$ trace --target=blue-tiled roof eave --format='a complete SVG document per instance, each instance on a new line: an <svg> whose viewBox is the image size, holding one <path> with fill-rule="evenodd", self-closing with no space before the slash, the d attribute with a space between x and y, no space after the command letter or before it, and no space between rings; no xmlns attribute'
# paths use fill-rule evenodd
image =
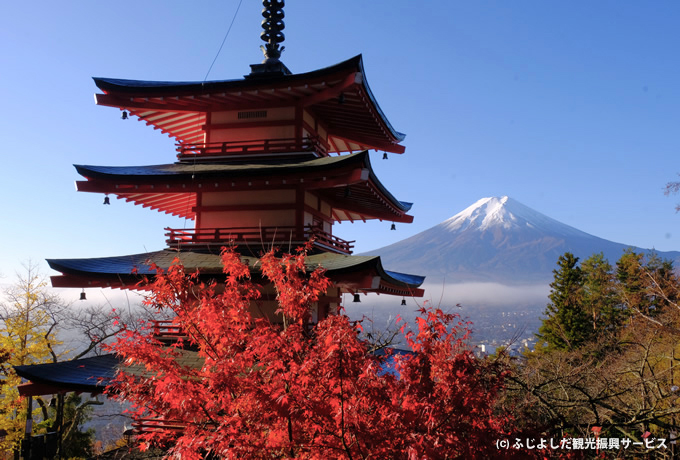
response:
<svg viewBox="0 0 680 460"><path fill-rule="evenodd" d="M186 176L191 178L216 175L223 176L227 174L235 176L269 175L279 173L292 173L337 168L354 163L359 163L369 154L365 151L343 156L314 158L310 160L292 161L284 163L259 161L255 157L251 163L219 163L215 162L205 163L173 163L152 165L122 166L83 165L75 164L76 171L82 176L91 178L122 179L129 177L147 177L151 179L157 177L174 177L181 178Z"/></svg>
<svg viewBox="0 0 680 460"><path fill-rule="evenodd" d="M132 177L139 179L145 178L150 181L163 177L176 179L189 178L193 181L197 177L219 176L223 177L256 176L267 176L273 174L304 172L337 168L349 165L362 163L369 171L370 180L381 193L396 207L403 212L408 212L414 203L397 200L379 180L373 169L368 151L363 151L348 155L333 157L326 157L298 162L278 164L268 164L264 163L252 164L202 164L196 165L175 163L169 164L138 166L114 166L74 165L78 173L84 177L111 180L120 180Z"/></svg>
<svg viewBox="0 0 680 460"><path fill-rule="evenodd" d="M334 65L307 72L287 75L273 74L269 76L258 76L258 78L250 78L206 81L186 81L182 82L162 81L152 81L102 77L92 77L98 88L106 92L115 92L135 94L184 94L196 92L213 91L251 87L267 86L278 83L283 84L332 74L350 68L354 68L358 70L363 70L362 55L358 55Z"/></svg>
<svg viewBox="0 0 680 460"><path fill-rule="evenodd" d="M425 276L408 274L386 270L384 270L385 274L397 281L411 287L420 287L423 283L425 279Z"/></svg>
<svg viewBox="0 0 680 460"><path fill-rule="evenodd" d="M359 64L360 71L364 77L364 86L366 93L383 121L386 127L399 144L401 142L406 138L406 134L396 131L389 121L380 107L367 82L365 76L365 72L363 62L363 58L359 54Z"/></svg>
<svg viewBox="0 0 680 460"><path fill-rule="evenodd" d="M410 210L413 204L413 203L401 201L397 200L385 186L380 181L375 173L370 161L370 157L366 151L365 159L365 163L370 172L370 179L385 197L399 209L403 212L406 212Z"/></svg>
<svg viewBox="0 0 680 460"><path fill-rule="evenodd" d="M358 55L343 62L317 70L298 74L263 76L256 78L232 79L228 80L201 82L184 82L152 81L99 77L92 77L98 88L107 93L114 93L141 96L146 95L150 96L165 95L169 96L241 89L275 85L293 84L298 81L303 81L333 74L344 70L355 69L363 75L362 86L372 105L396 144L402 142L407 136L394 128L380 107L366 80L362 55Z"/></svg>
<svg viewBox="0 0 680 460"><path fill-rule="evenodd" d="M49 385L68 391L100 392L114 378L121 360L114 354L108 354L69 361L19 366L14 366L17 375L32 382Z"/></svg>
<svg viewBox="0 0 680 460"><path fill-rule="evenodd" d="M91 276L120 278L132 276L133 272L136 276L153 275L157 274L150 264L154 263L165 271L177 257L189 271L197 270L205 275L212 276L223 273L220 256L216 254L195 253L188 251L180 253L168 249L160 251L122 256L95 258L73 259L48 259L47 261L51 268L64 274L86 277ZM379 256L363 256L343 255L326 253L308 256L307 264L310 269L320 265L325 268L330 276L369 270L373 270L388 283L407 288L418 288L424 281L425 277L384 270ZM258 263L255 257L244 257L249 260L249 265L257 272Z"/></svg>

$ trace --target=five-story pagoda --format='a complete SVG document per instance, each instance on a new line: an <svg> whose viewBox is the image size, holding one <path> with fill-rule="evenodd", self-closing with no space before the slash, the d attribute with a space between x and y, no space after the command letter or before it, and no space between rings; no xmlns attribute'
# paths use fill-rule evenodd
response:
<svg viewBox="0 0 680 460"><path fill-rule="evenodd" d="M219 248L233 244L244 257L254 258L272 245L290 251L312 239L314 250L308 260L311 266L323 265L334 285L325 305L319 305L318 318L336 309L342 292L373 292L405 296L421 296L422 277L386 271L377 256L352 256L352 243L333 234L335 222L375 219L409 223L414 219L407 213L412 204L398 201L380 182L372 169L368 149L403 154L403 134L394 130L376 102L367 83L361 56L312 72L292 74L280 60L282 2L273 2L264 12L262 39L266 41L264 63L253 65L251 73L238 80L199 82L161 82L97 78L93 79L102 93L96 95L96 104L121 109L124 117L135 117L177 140L177 162L161 165L120 167L76 165L77 172L86 179L76 183L79 191L101 193L124 200L193 221L193 228L166 229L168 249L149 253L90 259L48 259L49 266L63 274L52 278L53 287L97 287L136 288L140 274L153 274L150 263L166 269L177 256L188 270L197 270L204 276L214 277L220 274Z"/></svg>
<svg viewBox="0 0 680 460"><path fill-rule="evenodd" d="M198 82L165 82L96 78L96 104L121 109L123 118L135 117L177 140L177 162L159 165L126 167L75 165L83 180L76 182L78 191L105 194L105 204L113 197L193 221L193 228L166 229L167 249L139 254L87 259L48 259L49 266L62 274L52 277L53 287L142 289L139 276L155 276L153 265L166 270L177 257L189 272L198 271L203 278L218 280L223 275L219 252L223 246L234 246L257 274L257 257L272 246L289 252L311 240L313 248L306 260L310 268L322 266L333 285L316 306L312 319L316 321L337 310L343 293L358 294L371 292L401 296L422 296L423 277L388 271L383 267L379 256L352 256L352 243L333 234L334 223L373 220L410 223L414 218L407 214L412 204L397 200L379 181L372 168L368 150L403 154L403 135L395 130L381 111L367 83L361 56L316 71L294 74L279 60L283 38L283 1L264 1L263 17L264 62L251 66L251 72L242 79ZM25 395L57 391L99 391L106 382L86 376L89 365L97 376L110 377L112 361L105 363L101 359L68 368L67 363L21 367L16 370L34 384L23 389ZM277 322L275 299L265 291L265 301L253 311ZM59 364L64 372L54 373Z"/></svg>

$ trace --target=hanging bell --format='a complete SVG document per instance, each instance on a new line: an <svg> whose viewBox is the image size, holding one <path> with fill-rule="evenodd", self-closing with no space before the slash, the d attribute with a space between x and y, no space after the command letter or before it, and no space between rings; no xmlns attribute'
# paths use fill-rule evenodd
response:
<svg viewBox="0 0 680 460"><path fill-rule="evenodd" d="M109 195L106 195L103 202L104 205L110 205L110 200L108 196Z"/></svg>
<svg viewBox="0 0 680 460"><path fill-rule="evenodd" d="M396 230L396 226L394 222L393 224L392 222L390 230Z"/></svg>
<svg viewBox="0 0 680 460"><path fill-rule="evenodd" d="M125 110L124 109L121 115L121 119L123 120L127 120L128 118L128 112Z"/></svg>
<svg viewBox="0 0 680 460"><path fill-rule="evenodd" d="M385 153L384 151L382 159L385 160L389 159L388 158L388 155L386 151Z"/></svg>
<svg viewBox="0 0 680 460"><path fill-rule="evenodd" d="M361 302L360 298L360 294L356 293L354 295L353 302L355 303L359 303Z"/></svg>
<svg viewBox="0 0 680 460"><path fill-rule="evenodd" d="M126 445L130 445L132 441L134 438L134 428L128 428L125 424L123 428L124 429L123 434L123 438Z"/></svg>
<svg viewBox="0 0 680 460"><path fill-rule="evenodd" d="M80 299L78 299L82 301L87 300L85 290L84 292L84 288L80 294Z"/></svg>
<svg viewBox="0 0 680 460"><path fill-rule="evenodd" d="M401 305L402 306L406 306L406 302L405 298L402 298Z"/></svg>
<svg viewBox="0 0 680 460"><path fill-rule="evenodd" d="M351 195L350 187L348 186L346 186L344 192L344 198L349 198Z"/></svg>

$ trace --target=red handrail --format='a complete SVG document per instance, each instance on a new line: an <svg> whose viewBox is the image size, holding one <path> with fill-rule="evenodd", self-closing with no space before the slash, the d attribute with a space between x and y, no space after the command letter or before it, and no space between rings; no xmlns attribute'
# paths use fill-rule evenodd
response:
<svg viewBox="0 0 680 460"><path fill-rule="evenodd" d="M326 148L318 138L314 137L308 137L303 139L295 138L263 139L188 144L184 143L175 144L179 159L185 158L192 158L196 156L216 156L235 155L247 153L278 153L315 151L324 155L328 152Z"/></svg>
<svg viewBox="0 0 680 460"><path fill-rule="evenodd" d="M170 431L181 432L186 428L186 424L184 422L175 420L167 420L159 418L146 418L142 419L137 419L132 422L132 425L136 434L163 431Z"/></svg>
<svg viewBox="0 0 680 460"><path fill-rule="evenodd" d="M158 337L180 337L184 335L182 328L175 323L174 321L170 320L156 320L152 321L154 329L154 335Z"/></svg>
<svg viewBox="0 0 680 460"><path fill-rule="evenodd" d="M295 237L295 227L283 226L285 227L243 227L221 228L179 229L165 228L168 246L184 245L188 246L197 245L211 245L231 243L239 244L248 243L286 243L290 242L301 243L313 238L315 245L324 247L331 250L343 253L350 254L355 241L344 240L327 232L316 226L306 226L302 240Z"/></svg>

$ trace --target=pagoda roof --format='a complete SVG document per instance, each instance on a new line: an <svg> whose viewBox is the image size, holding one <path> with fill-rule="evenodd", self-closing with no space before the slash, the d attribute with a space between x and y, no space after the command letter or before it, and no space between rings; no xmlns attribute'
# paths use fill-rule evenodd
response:
<svg viewBox="0 0 680 460"><path fill-rule="evenodd" d="M335 220L350 220L382 219L397 222L412 222L413 216L406 214L413 204L397 200L378 179L372 168L368 151L343 156L312 158L304 156L281 159L249 159L247 163L242 161L192 163L180 162L171 164L140 166L107 166L75 165L76 171L89 180L76 182L78 191L113 194L122 199L170 214L191 219L195 219L196 194L200 192L291 188L297 186L316 191L333 206Z"/></svg>
<svg viewBox="0 0 680 460"><path fill-rule="evenodd" d="M22 396L33 396L75 391L99 394L112 382L119 369L123 368L126 373L141 376L148 375L148 372L144 366L137 364L125 364L120 356L113 354L105 354L91 357L59 362L19 366L13 366L19 376L30 382L19 385L19 391ZM179 365L197 368L203 365L204 359L196 352L191 350L175 349L176 355L174 359Z"/></svg>
<svg viewBox="0 0 680 460"><path fill-rule="evenodd" d="M182 263L187 272L197 272L206 277L215 278L224 274L220 254L165 249L160 251L130 255L98 258L62 259L47 259L51 268L63 274L52 278L53 287L105 287L135 289L145 289L139 283L143 276L155 276L157 271L152 268L153 264L165 271L177 260ZM379 256L358 256L327 253L306 256L306 266L311 271L320 266L326 270L326 274L336 286L344 287L350 290L422 297L423 291L418 287L424 282L424 277L385 270ZM253 274L259 275L259 258L242 255L241 259L249 265Z"/></svg>
<svg viewBox="0 0 680 460"><path fill-rule="evenodd" d="M121 356L114 354L107 354L80 359L50 363L19 366L13 366L19 376L29 381L19 385L19 393L23 396L39 396L74 391L96 394L102 393L107 385L112 382L119 370L123 370L128 374L140 377L151 377L152 373L143 365L138 363L126 364ZM178 348L174 348L175 355L173 359L176 363L183 367L198 369L204 365L205 360L197 351ZM385 349L381 348L372 353L377 356L389 355L383 365L385 372L395 374L393 358L396 355L411 355L415 353L410 350L391 349L390 353Z"/></svg>
<svg viewBox="0 0 680 460"><path fill-rule="evenodd" d="M129 111L133 115L181 142L189 144L203 142L203 127L206 123L206 113L214 111L241 110L256 110L265 108L294 106L307 108L319 116L328 127L330 152L349 152L371 148L396 153L404 153L404 147L399 144L406 136L394 129L380 108L366 80L362 57L358 56L332 66L305 73L284 75L267 73L247 76L243 79L199 82L144 81L110 78L94 78L95 83L105 94L95 94L96 104L114 107Z"/></svg>
<svg viewBox="0 0 680 460"><path fill-rule="evenodd" d="M96 393L101 393L114 377L121 360L114 354L104 355L62 362L18 366L14 366L16 374L32 383L19 386L20 394L30 396L49 394L71 391L80 391Z"/></svg>

